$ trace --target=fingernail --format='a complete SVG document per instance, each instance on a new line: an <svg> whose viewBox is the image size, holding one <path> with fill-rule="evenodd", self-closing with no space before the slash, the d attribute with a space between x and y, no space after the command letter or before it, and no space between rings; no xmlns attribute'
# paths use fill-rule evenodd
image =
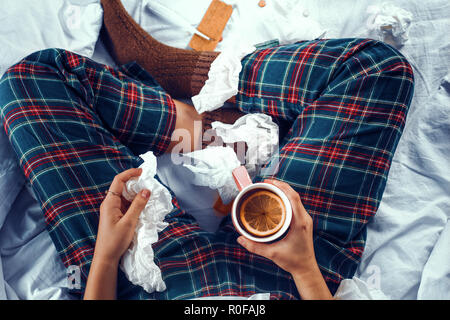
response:
<svg viewBox="0 0 450 320"><path fill-rule="evenodd" d="M242 243L245 241L240 237L238 237L237 240L238 243L242 245Z"/></svg>
<svg viewBox="0 0 450 320"><path fill-rule="evenodd" d="M145 189L141 191L141 196L146 199L148 199L150 196L150 191Z"/></svg>

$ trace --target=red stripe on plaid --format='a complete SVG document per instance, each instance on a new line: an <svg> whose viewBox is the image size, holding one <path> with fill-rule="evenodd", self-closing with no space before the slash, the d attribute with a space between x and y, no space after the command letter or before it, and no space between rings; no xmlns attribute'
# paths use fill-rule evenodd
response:
<svg viewBox="0 0 450 320"><path fill-rule="evenodd" d="M322 276L323 276L325 281L328 283L328 282L332 282L338 284L344 279L343 277L336 273L334 273L334 276L333 276L327 272L329 272L329 270L324 271L326 272L322 272Z"/></svg>
<svg viewBox="0 0 450 320"><path fill-rule="evenodd" d="M267 111L269 114L277 119L280 118L281 115L278 108L276 100L269 100L268 103L267 107Z"/></svg>
<svg viewBox="0 0 450 320"><path fill-rule="evenodd" d="M221 252L222 255L227 256L233 256L235 260L239 261L240 260L245 261L249 259L249 252L245 249L242 247L241 247L224 246L220 248ZM257 260L261 260L265 259L260 256L254 256L260 259Z"/></svg>
<svg viewBox="0 0 450 320"><path fill-rule="evenodd" d="M215 287L213 286L202 288L201 293L202 294L198 296L205 297L216 296L220 293L221 296L229 296L248 297L257 293L255 290L247 289L249 288L242 287L237 284L232 288L224 289L219 287L221 286L219 285Z"/></svg>
<svg viewBox="0 0 450 320"><path fill-rule="evenodd" d="M12 111L8 112L5 116L5 122L4 126L7 133L9 132L8 130L14 122L23 118L29 119L33 116L40 120L47 120L42 118L42 116L48 116L48 119L55 119L55 116L67 116L68 119L75 117L88 120L93 121L93 117L88 113L72 109L65 106L51 106L51 109L45 106L33 105L28 105L20 107L16 108Z"/></svg>
<svg viewBox="0 0 450 320"><path fill-rule="evenodd" d="M366 223L371 217L375 215L377 207L376 205L376 201L366 197L362 198L360 202L345 201L341 199L334 199L324 192L325 195L320 195L318 191L315 190L310 193L299 193L302 199L302 203L310 209L310 215L323 216L323 208L329 208L335 210L335 211L349 214L355 222L362 223ZM355 218L359 216L359 220Z"/></svg>
<svg viewBox="0 0 450 320"><path fill-rule="evenodd" d="M59 162L63 162L65 166L71 163L76 163L82 159L86 160L87 158L92 156L99 155L105 156L109 154L116 158L121 155L121 152L111 147L99 145L95 145L93 146L82 146L70 147L66 146L61 150L49 151L40 153L40 154L30 158L25 162L23 164L23 169L25 175L28 179L33 171L37 172L37 168L46 164L50 163L55 164Z"/></svg>
<svg viewBox="0 0 450 320"><path fill-rule="evenodd" d="M249 74L249 78L246 80L251 84L247 89L246 95L252 96L256 95L256 81L258 77L259 70L261 66L265 61L265 57L273 51L271 48L263 50L257 51L257 55L253 58L254 62L251 67L252 72Z"/></svg>
<svg viewBox="0 0 450 320"><path fill-rule="evenodd" d="M96 77L97 73L96 69L88 67L86 67L85 70L88 80L90 84L93 88L95 87L98 93L98 91L100 86L101 86L101 82L99 81L95 81L97 80Z"/></svg>
<svg viewBox="0 0 450 320"><path fill-rule="evenodd" d="M310 60L313 55L314 49L315 49L319 42L313 42L307 46L303 49L291 54L297 58L300 57L300 61L294 64L294 70L290 71L291 75L291 81L289 87L289 91L287 101L291 103L297 103L299 99L299 88L301 88L300 83L303 78L303 73L305 69L305 63ZM316 53L314 55L315 56L318 54Z"/></svg>
<svg viewBox="0 0 450 320"><path fill-rule="evenodd" d="M82 63L84 64L85 60L85 58L83 57L68 51L66 51L65 54L67 60L70 67L73 67L71 68L77 67ZM82 62L80 62L81 59Z"/></svg>
<svg viewBox="0 0 450 320"><path fill-rule="evenodd" d="M336 145L334 146L316 145L303 143L299 145L296 141L287 143L283 148L283 151L291 152L299 154L303 154L311 156L316 156L322 158L325 164L329 163L333 163L333 160L344 160L349 161L355 164L365 164L369 163L375 172L371 172L374 174L384 174L384 170L389 170L389 159L382 156L377 156L373 154L366 154L352 150L340 148ZM348 167L348 163L346 163L346 167ZM381 153L378 150L377 153Z"/></svg>
<svg viewBox="0 0 450 320"><path fill-rule="evenodd" d="M354 247L350 247L346 249L348 250L354 254L359 257L361 257L364 250L364 247L360 246L356 247L357 246L352 246Z"/></svg>
<svg viewBox="0 0 450 320"><path fill-rule="evenodd" d="M103 192L88 194L81 192L86 192L86 190L78 191L74 191L70 192L70 196L62 200L55 203L51 206L47 208L44 203L43 209L47 224L53 223L52 224L54 228L59 224L56 222L52 223L54 219L64 217L63 212L70 212L71 209L77 208L79 214L85 214L89 212L94 213L98 213L99 211L100 205L103 200L105 196Z"/></svg>
<svg viewBox="0 0 450 320"><path fill-rule="evenodd" d="M172 98L168 95L162 95L163 102L167 107L167 113L166 111L167 118L165 119L164 128L160 133L158 137L158 143L154 145L155 150L155 155L159 155L165 152L170 144L173 131L175 130L177 112L176 114L176 107L175 103Z"/></svg>
<svg viewBox="0 0 450 320"><path fill-rule="evenodd" d="M388 118L390 119L390 123L392 126L394 121L398 123L397 129L405 123L407 107L402 105L402 109L398 108L394 109L391 105L389 108L380 108L371 106L370 108L365 108L365 106L353 103L348 103L340 101L319 101L314 103L314 111L323 111L332 112L336 118L341 114L344 115L352 115L347 119L353 119L357 116L362 117L369 117L372 121L376 119L384 120L384 121ZM358 100L358 97L352 97L353 100Z"/></svg>
<svg viewBox="0 0 450 320"><path fill-rule="evenodd" d="M87 263L87 262L92 260L92 257L94 253L94 249L91 244L82 247L73 249L73 247L68 247L67 249L71 248L70 249L70 254L65 254L63 258L62 259L63 264L67 267L71 265L77 265L81 267ZM86 258L86 257L91 257L87 259Z"/></svg>
<svg viewBox="0 0 450 320"><path fill-rule="evenodd" d="M46 66L38 65L30 63L27 63L27 61L23 61L22 63L19 63L9 68L5 74L6 75L13 75L11 74L16 73L20 74L19 78L23 78L22 79L30 77L34 74L52 74L55 72Z"/></svg>
<svg viewBox="0 0 450 320"><path fill-rule="evenodd" d="M142 106L143 104L142 98L143 94L138 96L137 89L137 85L133 82L128 82L126 88L122 88L122 94L124 94L126 98L126 105L131 107L123 108L122 125L119 124L118 127L122 127L124 132L129 132L131 127L135 122L135 111L137 110L136 106ZM138 102L138 98L141 98L141 101ZM118 137L119 139L122 137Z"/></svg>
<svg viewBox="0 0 450 320"><path fill-rule="evenodd" d="M365 47L367 43L373 43L373 40L367 39L360 41L355 45L355 43L351 43L352 47L343 55L338 59L344 61L351 57L358 51Z"/></svg>
<svg viewBox="0 0 450 320"><path fill-rule="evenodd" d="M197 225L193 225L178 227L174 227L173 225L169 225L169 226L165 228L160 236L160 240L169 239L167 238L176 237L183 237L188 236L188 235L197 233L201 230L199 226Z"/></svg>
<svg viewBox="0 0 450 320"><path fill-rule="evenodd" d="M258 90L258 96L267 99L272 99L278 101L286 101L290 103L292 102L288 101L290 96L285 94L280 93L276 93L272 91L268 91L262 90L265 88L261 86ZM298 105L307 105L313 102L315 101L307 98L309 97L304 97L298 96L297 95L295 104ZM253 97L252 96L246 91L241 90L240 93L244 94L249 97ZM257 84L256 83L251 85L253 86Z"/></svg>
<svg viewBox="0 0 450 320"><path fill-rule="evenodd" d="M391 71L395 71L399 69L404 71L410 78L409 80L412 82L413 82L413 71L411 66L410 65L410 64L405 61L401 61L388 66L380 70L380 72Z"/></svg>

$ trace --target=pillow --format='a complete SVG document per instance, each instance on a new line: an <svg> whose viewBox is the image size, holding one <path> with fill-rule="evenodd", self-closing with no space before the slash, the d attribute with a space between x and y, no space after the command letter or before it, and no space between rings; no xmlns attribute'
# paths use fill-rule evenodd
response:
<svg viewBox="0 0 450 320"><path fill-rule="evenodd" d="M12 65L28 55L36 51L54 47L66 49L88 57L92 56L99 34L103 19L102 9L99 1L93 0L68 0L64 1L44 0L2 0L0 15L0 65L0 77Z"/></svg>

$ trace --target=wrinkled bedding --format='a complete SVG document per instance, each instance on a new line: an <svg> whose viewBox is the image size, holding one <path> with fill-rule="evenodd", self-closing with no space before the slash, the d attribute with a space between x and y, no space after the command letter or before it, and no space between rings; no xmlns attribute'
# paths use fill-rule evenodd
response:
<svg viewBox="0 0 450 320"><path fill-rule="evenodd" d="M322 0L292 1L267 1L267 7L259 8L256 1L235 1L225 1L237 5L224 33L224 39L217 49L226 48L235 37L245 33L244 41L255 44L278 37L280 42L305 39L312 34L323 33L326 38L349 37L371 37L392 43L407 57L414 69L416 82L414 98L409 112L405 129L394 158L383 198L377 215L369 226L366 249L356 275L369 287L379 289L388 297L394 299L450 299L450 227L449 223L450 209L450 42L450 4L444 0L398 0L389 2L411 13L412 18L402 41L396 41L393 32L378 30L374 24L376 9L372 6L382 6L383 1ZM0 135L0 299L71 299L67 292L66 273L47 234L39 208L31 190L17 166L17 161L4 134L1 130ZM60 28L65 31L51 39L45 38L56 29L57 22L67 25L67 16L73 17L75 10L63 6L55 9L52 31L33 36L33 45L26 46L27 40L21 38L27 31L11 27L7 16L0 12L0 52L9 52L0 56L0 75L11 64L32 51L52 46L61 47L81 53L103 63L115 65L108 52L98 39L101 20L101 10L97 1L66 1L67 6L77 2L88 19L78 29ZM185 48L192 35L189 30L199 22L210 0L187 1L183 0L161 1L123 0L128 12L148 31L158 39L170 45ZM180 204L197 218L201 226L214 231L220 220L211 210L217 192L204 187L193 186L188 179L179 179L188 173L185 168L173 166L167 157L162 157L158 163L158 175L177 194ZM36 30L45 30L45 22L25 14L23 18ZM9 13L17 19L18 11L11 6ZM385 16L375 21L389 21L389 15ZM293 17L299 17L292 28ZM28 0L17 1L26 4Z"/></svg>

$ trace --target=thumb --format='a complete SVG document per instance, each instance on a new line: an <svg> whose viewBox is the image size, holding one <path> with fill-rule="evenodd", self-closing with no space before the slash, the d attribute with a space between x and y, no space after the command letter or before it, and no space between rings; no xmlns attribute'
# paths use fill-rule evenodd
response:
<svg viewBox="0 0 450 320"><path fill-rule="evenodd" d="M250 252L259 255L266 257L267 251L267 245L260 243L252 241L242 236L238 237L237 242Z"/></svg>
<svg viewBox="0 0 450 320"><path fill-rule="evenodd" d="M134 224L136 224L139 217L150 197L151 193L149 190L144 189L137 194L133 200L129 208L122 219L126 222L130 222Z"/></svg>

